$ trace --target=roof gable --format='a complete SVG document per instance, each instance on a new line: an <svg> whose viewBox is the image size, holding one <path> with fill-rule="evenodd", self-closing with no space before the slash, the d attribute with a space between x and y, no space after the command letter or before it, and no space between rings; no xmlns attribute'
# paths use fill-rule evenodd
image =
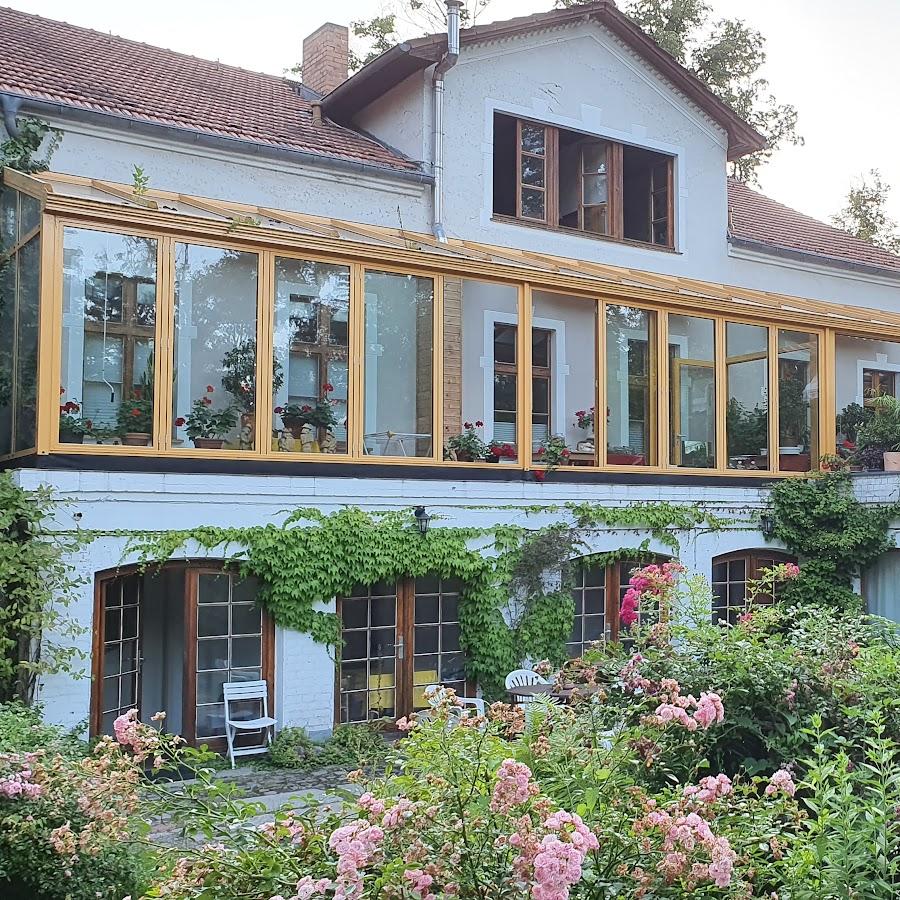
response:
<svg viewBox="0 0 900 900"><path fill-rule="evenodd" d="M10 9L0 7L0 92L102 114L302 152L402 171L418 171L418 164L368 136L332 122L313 122L313 103L318 97L294 80L258 73Z"/></svg>
<svg viewBox="0 0 900 900"><path fill-rule="evenodd" d="M728 159L734 159L763 148L766 143L765 138L716 96L704 83L661 48L629 18L618 10L613 0L596 0L592 3L463 29L461 33L461 47L517 36L544 29L591 20L604 26L726 131L728 138ZM355 114L413 73L424 69L441 59L447 49L447 34L435 34L402 43L385 52L323 98L323 111L336 121L350 122Z"/></svg>

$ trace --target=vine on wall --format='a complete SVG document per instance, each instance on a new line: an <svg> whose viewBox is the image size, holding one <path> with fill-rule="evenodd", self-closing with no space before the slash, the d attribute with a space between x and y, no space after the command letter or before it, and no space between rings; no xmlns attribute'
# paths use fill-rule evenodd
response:
<svg viewBox="0 0 900 900"><path fill-rule="evenodd" d="M776 535L802 562L801 575L786 586L785 599L798 603L825 604L846 608L860 607L861 599L852 589L853 578L894 545L888 531L889 522L900 514L900 503L884 504L864 504L855 497L850 476L846 471L820 473L805 479L785 479L772 489Z"/></svg>
<svg viewBox="0 0 900 900"><path fill-rule="evenodd" d="M74 597L73 590L78 584L64 558L79 546L76 539L45 533L44 527L53 507L50 489L26 491L14 483L10 473L0 472L0 701L16 698L28 703L32 700L37 679L40 675L69 670L74 659L79 656L69 640L81 630L65 613L65 608ZM51 641L47 639L47 631L56 635Z"/></svg>
<svg viewBox="0 0 900 900"><path fill-rule="evenodd" d="M280 525L228 528L203 527L185 530L131 534L125 555L135 552L145 566L163 562L194 542L207 551L224 550L243 577L254 576L260 583L259 599L278 625L310 634L315 641L338 648L341 628L337 615L321 607L337 596L348 595L356 585L431 575L463 582L459 615L462 648L467 658L467 673L489 697L503 694L502 678L525 658L563 660L574 616L568 561L577 554L584 533L594 522L656 533L667 545L677 549L677 539L671 529L691 528L701 523L721 529L727 520L711 517L698 508L669 505L636 504L597 512L584 505L570 507L573 521L530 531L518 525L488 528L433 527L425 537L417 533L410 510L370 514L353 507L327 515L314 509L296 510ZM646 542L640 546L592 556L592 560L610 561L649 554ZM561 573L547 582L547 572Z"/></svg>

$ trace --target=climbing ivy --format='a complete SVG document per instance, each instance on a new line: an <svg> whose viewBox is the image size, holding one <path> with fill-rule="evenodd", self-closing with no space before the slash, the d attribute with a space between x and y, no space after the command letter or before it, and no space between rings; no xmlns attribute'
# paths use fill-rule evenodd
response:
<svg viewBox="0 0 900 900"><path fill-rule="evenodd" d="M802 562L800 577L786 586L785 599L800 603L827 604L845 608L858 608L862 600L852 589L853 578L894 545L887 530L890 521L900 515L900 503L882 504L864 504L855 497L849 473L840 471L817 474L804 479L785 479L772 489L776 535Z"/></svg>
<svg viewBox="0 0 900 900"><path fill-rule="evenodd" d="M635 504L601 511L583 504L568 508L573 521L535 529L509 525L480 528L443 527L437 521L425 537L418 533L410 510L373 513L350 507L327 515L315 509L294 510L282 524L239 528L202 527L176 531L130 533L125 555L135 554L144 566L156 565L196 545L206 551L222 551L243 577L254 576L260 583L259 600L279 625L310 634L314 640L340 649L340 623L335 613L323 608L333 597L347 595L357 585L431 575L463 582L459 611L461 645L467 659L467 673L490 697L503 694L502 677L525 658L563 660L574 614L568 561L577 554L585 533L598 524L649 530L670 546L678 546L669 529L689 528L700 522L717 529L726 522L693 507L662 504L662 511L653 511L653 504ZM600 564L649 555L647 540L638 548L628 548L589 557Z"/></svg>
<svg viewBox="0 0 900 900"><path fill-rule="evenodd" d="M0 473L0 701L16 698L26 702L31 701L37 679L40 675L69 670L72 662L79 655L68 640L82 630L65 614L65 608L74 598L78 581L72 577L70 568L64 561L65 555L74 552L80 544L76 538L50 534L44 529L54 507L49 489L27 491L15 484L10 473Z"/></svg>
<svg viewBox="0 0 900 900"><path fill-rule="evenodd" d="M32 117L25 117L17 121L18 133L16 137L10 136L0 144L0 169L6 167L30 174L46 171L49 167L50 159L61 141L62 132L40 119ZM49 136L43 157L39 158L35 156Z"/></svg>

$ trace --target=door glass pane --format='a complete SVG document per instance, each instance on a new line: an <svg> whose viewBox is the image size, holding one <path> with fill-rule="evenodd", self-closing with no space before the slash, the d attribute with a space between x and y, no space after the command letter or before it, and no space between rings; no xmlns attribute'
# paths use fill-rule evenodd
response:
<svg viewBox="0 0 900 900"><path fill-rule="evenodd" d="M736 469L770 469L768 449L768 361L768 327L727 322L726 327L727 406L726 415L726 429L728 453L728 467Z"/></svg>
<svg viewBox="0 0 900 900"><path fill-rule="evenodd" d="M277 433L276 447L283 452L347 453L347 369L349 350L350 267L310 261L276 258L273 395L274 411L273 430Z"/></svg>
<svg viewBox="0 0 900 900"><path fill-rule="evenodd" d="M656 368L656 313L625 306L607 304L606 311L607 465L655 465L657 391Z"/></svg>
<svg viewBox="0 0 900 900"><path fill-rule="evenodd" d="M367 271L365 277L365 425L364 450L365 454L397 457L429 457L433 451L433 344L434 284L431 278Z"/></svg>
<svg viewBox="0 0 900 900"><path fill-rule="evenodd" d="M693 468L715 468L716 462L715 339L714 320L680 315L669 315L670 408L671 460L672 465Z"/></svg>
<svg viewBox="0 0 900 900"><path fill-rule="evenodd" d="M261 679L263 645L261 611L254 603L256 583L252 578L242 579L235 575L202 573L198 576L196 672L197 683L196 704L196 725L198 738L224 736L224 708L222 684ZM231 712L236 717L252 718L263 714L261 701L249 701L245 704L231 704ZM236 597L245 602L234 603Z"/></svg>
<svg viewBox="0 0 900 900"><path fill-rule="evenodd" d="M526 218L541 220L545 219L545 194L543 190L539 190L532 188L523 188L521 192L522 216Z"/></svg>
<svg viewBox="0 0 900 900"><path fill-rule="evenodd" d="M521 147L523 152L541 155L545 154L545 129L543 126L526 123L522 123L521 134Z"/></svg>
<svg viewBox="0 0 900 900"><path fill-rule="evenodd" d="M102 585L104 614L103 625L103 679L100 712L105 716L109 714L114 719L129 709L139 706L139 676L141 649L140 644L141 581L134 575L126 579L117 579L106 582ZM122 588L123 581L127 581L132 587L126 594Z"/></svg>
<svg viewBox="0 0 900 900"><path fill-rule="evenodd" d="M523 184L539 187L544 187L544 160L540 158L531 156L523 156L521 163L521 179Z"/></svg>
<svg viewBox="0 0 900 900"><path fill-rule="evenodd" d="M784 330L779 330L778 340L779 436L778 466L781 471L808 471L817 465L818 457L819 397L818 370L818 338L816 334Z"/></svg>
<svg viewBox="0 0 900 900"><path fill-rule="evenodd" d="M397 617L397 598L395 585L377 584L356 589L352 598L343 598L340 603L343 645L338 674L340 722L357 722L387 716L393 716L395 712L395 648L396 632L393 625ZM381 623L382 627L371 628L369 623Z"/></svg>
<svg viewBox="0 0 900 900"><path fill-rule="evenodd" d="M154 394L157 241L147 238L67 227L64 231L59 440L64 443L101 442L148 446L153 436Z"/></svg>
<svg viewBox="0 0 900 900"><path fill-rule="evenodd" d="M465 694L465 677L464 660L459 644L458 608L460 584L456 580L418 579L416 586L414 618L415 622L434 622L435 624L416 625L414 629L413 654L414 660L413 709L426 708L428 704L423 689L432 683L454 688L459 694Z"/></svg>
<svg viewBox="0 0 900 900"><path fill-rule="evenodd" d="M173 446L181 448L244 450L253 449L256 405L256 342L258 259L257 254L190 244L178 243L175 250L176 264L174 335L175 354L173 408Z"/></svg>

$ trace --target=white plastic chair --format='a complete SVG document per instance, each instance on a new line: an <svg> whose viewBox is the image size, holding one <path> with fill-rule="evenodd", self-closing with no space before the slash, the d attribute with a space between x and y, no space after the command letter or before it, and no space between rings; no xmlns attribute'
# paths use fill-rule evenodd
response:
<svg viewBox="0 0 900 900"><path fill-rule="evenodd" d="M225 711L225 727L229 758L233 770L236 756L254 755L266 752L272 741L272 737L277 720L268 715L268 683L264 680L224 683L223 688ZM232 719L230 703L260 701L262 708L262 716L251 719ZM260 746L244 747L235 749L234 740L238 731L264 731L266 741Z"/></svg>
<svg viewBox="0 0 900 900"><path fill-rule="evenodd" d="M526 694L516 694L514 688L522 686L541 684L551 684L552 682L544 678L532 670L521 669L510 672L506 677L505 684L507 691L511 693L513 702L524 707L534 701L534 695Z"/></svg>
<svg viewBox="0 0 900 900"><path fill-rule="evenodd" d="M474 697L464 697L456 694L455 698L456 704L461 707L470 707L474 708L477 715L486 716L486 707L483 699ZM429 684L424 690L424 695L430 706L434 709L441 701L441 691L442 685L438 684Z"/></svg>

